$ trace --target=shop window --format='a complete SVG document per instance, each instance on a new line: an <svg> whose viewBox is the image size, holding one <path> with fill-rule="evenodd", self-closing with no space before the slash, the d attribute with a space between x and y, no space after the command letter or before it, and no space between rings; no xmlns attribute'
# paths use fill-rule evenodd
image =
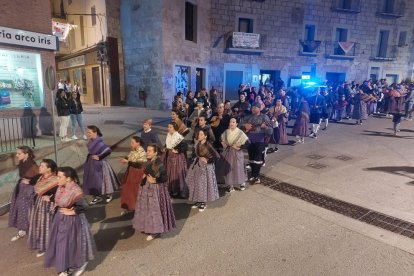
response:
<svg viewBox="0 0 414 276"><path fill-rule="evenodd" d="M185 2L185 39L189 41L197 42L197 6L189 2Z"/></svg>
<svg viewBox="0 0 414 276"><path fill-rule="evenodd" d="M41 55L36 53L19 51L15 51L0 49L0 64L4 64L8 66L0 66L0 108L37 108L44 107L44 100Z"/></svg>

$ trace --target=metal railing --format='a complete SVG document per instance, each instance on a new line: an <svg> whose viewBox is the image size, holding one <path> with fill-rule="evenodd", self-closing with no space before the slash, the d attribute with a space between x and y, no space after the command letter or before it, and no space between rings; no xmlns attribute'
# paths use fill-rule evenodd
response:
<svg viewBox="0 0 414 276"><path fill-rule="evenodd" d="M299 43L302 50L302 53L319 53L320 51L320 49L321 41L313 40L299 40Z"/></svg>
<svg viewBox="0 0 414 276"><path fill-rule="evenodd" d="M0 153L3 153L15 151L16 147L24 145L34 148L35 146L34 117L30 116L25 117L20 117L0 118Z"/></svg>
<svg viewBox="0 0 414 276"><path fill-rule="evenodd" d="M335 42L330 41L326 41L325 44L325 54L328 56L337 56L350 57L354 57L356 54L357 43L353 42L344 42L341 48L340 42L334 41Z"/></svg>
<svg viewBox="0 0 414 276"><path fill-rule="evenodd" d="M357 13L361 12L361 0L333 0L332 3L332 9L333 11L342 12L353 13Z"/></svg>
<svg viewBox="0 0 414 276"><path fill-rule="evenodd" d="M397 59L398 55L398 49L397 45L393 45L381 46L377 44L371 46L371 54L370 59L375 60L380 60L389 61Z"/></svg>

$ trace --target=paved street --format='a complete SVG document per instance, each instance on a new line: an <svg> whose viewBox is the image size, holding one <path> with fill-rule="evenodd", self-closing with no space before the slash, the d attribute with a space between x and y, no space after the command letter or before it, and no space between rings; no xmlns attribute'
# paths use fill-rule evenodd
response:
<svg viewBox="0 0 414 276"><path fill-rule="evenodd" d="M148 243L144 235L134 232L128 216L120 217L119 198L106 205L92 206L87 213L98 248L95 261L91 262L85 275L411 275L414 268L414 240L319 207L261 185L254 185L245 191L224 195L203 213L194 210L183 200L174 200L174 206L178 224L176 230ZM414 179L414 148L412 144L414 137L414 124L403 121L399 138L391 136L391 120L383 118L370 118L363 126L354 126L350 120L340 124L330 124L328 131L321 131L317 141L307 137L305 144L296 146L285 145L276 153L269 155L266 164L262 171L266 176L414 223ZM7 215L0 217L0 249L6 257L0 259L1 275L55 275L54 269L43 269L42 259L36 258L34 253L27 250L24 238L14 243L8 242L16 230L7 228ZM117 160L128 152L128 139L117 145L109 159L115 170L121 174L125 168ZM112 144L123 137L117 130L123 122L116 127L104 129L104 134L113 138ZM70 146L85 155L84 145L80 142ZM170 114L155 114L160 121ZM163 131L165 123L153 127L159 131ZM152 115L151 111L146 111L145 116ZM128 124L132 131L136 127Z"/></svg>

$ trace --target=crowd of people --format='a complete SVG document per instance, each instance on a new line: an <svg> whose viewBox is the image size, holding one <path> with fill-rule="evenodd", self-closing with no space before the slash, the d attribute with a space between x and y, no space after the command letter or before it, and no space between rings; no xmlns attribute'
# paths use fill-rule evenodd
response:
<svg viewBox="0 0 414 276"><path fill-rule="evenodd" d="M103 135L98 127L93 125L86 127L88 157L83 167L83 186L79 180L76 171L70 167L58 167L53 160L43 159L38 166L34 160L33 150L26 146L19 147L16 152L20 178L13 193L8 226L17 228L18 232L10 241L15 241L27 236L28 248L37 251L37 257L44 256L45 267L54 266L59 275L81 275L89 261L94 258L95 243L85 216L88 205L85 195L92 196L89 205L112 202L114 192L121 188L120 214L134 213L132 223L134 229L147 235L146 240L150 241L174 229L176 224L172 200L176 198L187 199L198 212L206 211L207 205L219 198L219 187L231 194L236 190L244 191L248 185L260 184L260 172L265 163L266 154L278 151L280 145L288 144L288 122L293 122L292 135L297 136L293 145L304 143L305 137L317 138L321 127L326 130L330 122L339 122L345 119L354 119L356 125L360 125L369 115L380 113L393 117L394 135L398 134L400 121L404 118L411 121L413 109L413 86L409 84L388 84L383 80L376 82L368 80L359 85L355 83L344 83L335 86L323 85L312 88L293 88L288 91L280 87L275 94L272 88L260 87L257 92L253 87L241 85L239 91L239 100L232 105L230 101L219 102L216 89L212 89L209 97L205 88L195 95L189 90L185 96L180 92L175 96L171 113L171 120L168 124L166 139L162 142L152 128L152 119L144 120L141 136L133 136L130 140L131 151L118 161L128 167L121 182L106 159L111 153L111 148L103 141ZM249 156L247 166L245 160L245 150ZM66 97L65 91L59 91L62 98ZM251 170L250 179L247 173L247 168Z"/></svg>

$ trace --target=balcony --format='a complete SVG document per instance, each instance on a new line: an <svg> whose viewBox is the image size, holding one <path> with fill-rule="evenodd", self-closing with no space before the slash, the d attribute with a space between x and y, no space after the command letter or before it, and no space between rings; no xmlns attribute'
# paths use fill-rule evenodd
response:
<svg viewBox="0 0 414 276"><path fill-rule="evenodd" d="M335 59L348 60L352 60L355 58L356 54L357 43L348 41L346 42L340 42L336 41L334 42L330 41L326 41L325 44L325 56L326 58Z"/></svg>
<svg viewBox="0 0 414 276"><path fill-rule="evenodd" d="M226 43L226 52L231 53L257 54L261 54L265 52L266 35L262 35L254 33L234 32L228 36L225 41Z"/></svg>
<svg viewBox="0 0 414 276"><path fill-rule="evenodd" d="M377 12L377 16L387 18L392 18L394 19L399 18L404 16L406 7L406 4L404 0L394 0L396 1L388 0L382 0L384 1L380 1L380 5L378 8Z"/></svg>
<svg viewBox="0 0 414 276"><path fill-rule="evenodd" d="M306 56L316 56L320 53L320 49L321 41L311 40L299 40L300 47L301 51L300 50L299 55Z"/></svg>
<svg viewBox="0 0 414 276"><path fill-rule="evenodd" d="M361 11L361 0L332 0L332 5L331 10L336 12L349 13L360 13Z"/></svg>
<svg viewBox="0 0 414 276"><path fill-rule="evenodd" d="M398 53L398 49L397 45L389 45L381 47L379 46L381 45L372 45L371 48L371 53L370 60L379 61L393 61L397 59Z"/></svg>

